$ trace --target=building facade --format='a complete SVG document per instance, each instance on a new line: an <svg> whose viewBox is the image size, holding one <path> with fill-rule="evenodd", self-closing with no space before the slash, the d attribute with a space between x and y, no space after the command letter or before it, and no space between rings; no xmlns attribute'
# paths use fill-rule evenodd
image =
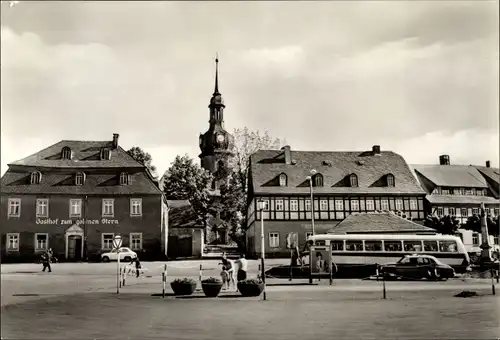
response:
<svg viewBox="0 0 500 340"><path fill-rule="evenodd" d="M291 232L297 233L299 244L303 244L308 236L312 234L311 203L310 193L312 184L315 233L326 233L352 213L382 211L394 211L407 218L419 222L425 218L423 201L425 194L403 158L398 154L388 151L380 151L380 146L375 145L370 151L358 152L324 152L294 151L287 145L281 150L261 150L251 155L249 172L247 220L247 247L249 255L258 255L261 250L261 231L260 224L261 214L258 202L262 201L264 205L262 215L264 222L265 251L268 256L291 256L286 246L286 235ZM310 176L314 168L315 174Z"/></svg>
<svg viewBox="0 0 500 340"><path fill-rule="evenodd" d="M168 212L166 200L147 168L136 161L118 145L119 135L114 133L112 141L61 141L25 158L10 164L8 170L1 179L1 226L2 262L31 261L39 257L40 253L51 247L60 260L73 261L99 259L99 253L111 250L114 236L120 234L123 239L123 244L138 252L143 259L160 257L167 252Z"/></svg>
<svg viewBox="0 0 500 340"><path fill-rule="evenodd" d="M461 165L451 165L450 155L440 155L439 164L423 165L412 165L415 174L426 194L425 203L426 213L434 215L438 217L451 216L455 217L461 225L466 223L469 217L480 214L481 203L484 203L487 215L496 218L499 214L500 203L498 189L500 174L499 169L490 167L490 162L486 161L486 166ZM476 233L469 230L459 229L464 244L470 253L480 252L481 233ZM498 238L491 236L490 242L498 249Z"/></svg>

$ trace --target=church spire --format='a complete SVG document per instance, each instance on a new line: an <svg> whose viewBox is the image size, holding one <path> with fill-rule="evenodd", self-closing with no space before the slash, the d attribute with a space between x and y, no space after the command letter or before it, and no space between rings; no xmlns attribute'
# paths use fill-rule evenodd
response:
<svg viewBox="0 0 500 340"><path fill-rule="evenodd" d="M216 65L215 82L214 96L215 94L219 94L218 87L218 61L219 63L218 57L218 53L216 53L216 60L215 58Z"/></svg>

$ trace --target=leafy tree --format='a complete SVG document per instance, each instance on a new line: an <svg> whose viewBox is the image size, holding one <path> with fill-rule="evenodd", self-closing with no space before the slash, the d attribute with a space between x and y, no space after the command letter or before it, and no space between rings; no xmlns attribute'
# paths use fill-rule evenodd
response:
<svg viewBox="0 0 500 340"><path fill-rule="evenodd" d="M128 154L138 162L148 168L153 176L156 176L156 168L152 163L152 158L150 154L146 152L142 149L139 147L135 146L133 147L127 151Z"/></svg>
<svg viewBox="0 0 500 340"><path fill-rule="evenodd" d="M468 217L466 224L462 227L465 229L470 230L474 232L481 233L481 216L474 214L475 215ZM487 216L487 223L488 231L489 235L498 236L499 234L499 216L494 217L490 216Z"/></svg>
<svg viewBox="0 0 500 340"><path fill-rule="evenodd" d="M459 226L459 221L453 216L444 216L440 218L434 215L428 215L424 221L424 225L433 229L437 232L441 234L454 235L457 233Z"/></svg>
<svg viewBox="0 0 500 340"><path fill-rule="evenodd" d="M213 179L211 174L195 164L193 160L187 155L182 156L177 155L170 167L165 173L162 179L163 190L168 199L177 200L188 200L192 206L198 217L205 227L206 232L207 219L211 204L211 199L209 193L209 187Z"/></svg>
<svg viewBox="0 0 500 340"><path fill-rule="evenodd" d="M237 172L232 172L229 176L228 181L220 187L221 197L219 204L222 209L221 216L225 222L228 228L229 234L234 241L241 247L245 244L245 228L243 228L246 205L246 194L243 186L241 182L241 179Z"/></svg>

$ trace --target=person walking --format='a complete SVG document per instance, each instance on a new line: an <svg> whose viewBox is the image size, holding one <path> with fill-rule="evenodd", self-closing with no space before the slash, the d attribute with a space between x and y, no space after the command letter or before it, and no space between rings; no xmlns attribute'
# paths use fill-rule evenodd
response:
<svg viewBox="0 0 500 340"><path fill-rule="evenodd" d="M50 251L47 251L42 254L42 261L43 267L42 272L45 272L46 269L48 269L48 272L51 272L51 264L50 266L51 260L51 255Z"/></svg>
<svg viewBox="0 0 500 340"><path fill-rule="evenodd" d="M140 272L141 266L140 261L138 256L133 259L132 260L130 264L131 265L135 263L136 273L136 278L139 278L140 274Z"/></svg>
<svg viewBox="0 0 500 340"><path fill-rule="evenodd" d="M238 283L240 281L246 280L247 277L248 263L247 259L245 258L245 254L241 254L241 256L239 260L239 264L240 264L237 275L237 279Z"/></svg>

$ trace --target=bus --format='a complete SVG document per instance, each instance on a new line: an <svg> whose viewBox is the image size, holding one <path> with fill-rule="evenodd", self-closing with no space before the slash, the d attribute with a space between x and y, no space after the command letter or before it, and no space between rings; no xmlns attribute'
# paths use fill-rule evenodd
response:
<svg viewBox="0 0 500 340"><path fill-rule="evenodd" d="M412 254L425 254L434 256L442 262L451 266L458 273L464 273L470 269L470 259L464 245L459 237L448 235L418 235L396 234L318 234L308 238L308 245L326 246L331 245L332 249L332 261L337 267L338 272L357 272L361 271L368 275L373 275L379 265L396 262L404 256Z"/></svg>

